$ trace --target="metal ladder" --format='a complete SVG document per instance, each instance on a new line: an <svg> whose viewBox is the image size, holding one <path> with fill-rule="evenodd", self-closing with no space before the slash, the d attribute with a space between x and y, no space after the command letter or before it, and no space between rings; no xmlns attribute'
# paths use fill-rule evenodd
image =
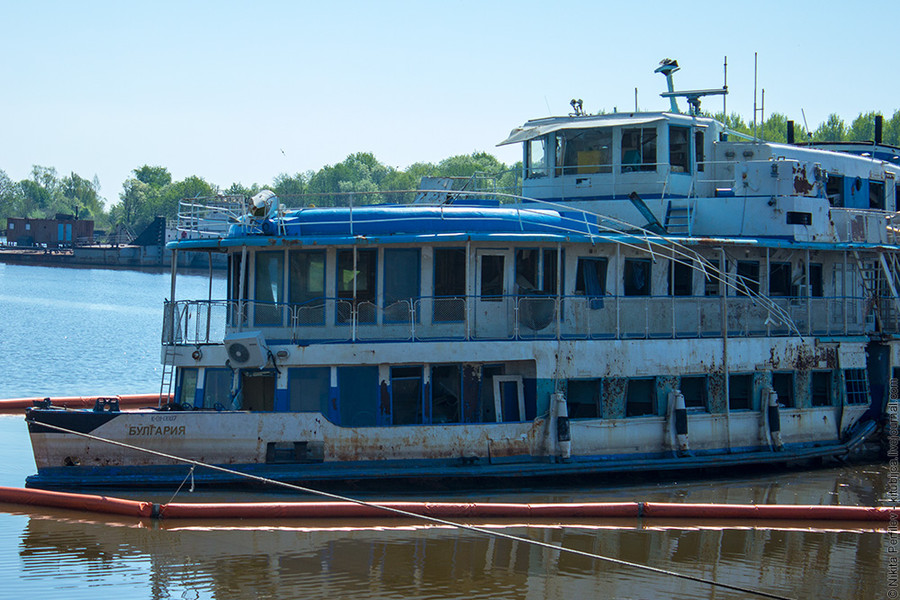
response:
<svg viewBox="0 0 900 600"><path fill-rule="evenodd" d="M165 349L161 381L158 405L160 408L169 402L171 397L175 371L175 364L176 348L174 344L166 344Z"/></svg>
<svg viewBox="0 0 900 600"><path fill-rule="evenodd" d="M680 201L670 200L667 207L664 226L666 230L669 234L682 234L690 236L692 229L692 213L690 205L690 198Z"/></svg>

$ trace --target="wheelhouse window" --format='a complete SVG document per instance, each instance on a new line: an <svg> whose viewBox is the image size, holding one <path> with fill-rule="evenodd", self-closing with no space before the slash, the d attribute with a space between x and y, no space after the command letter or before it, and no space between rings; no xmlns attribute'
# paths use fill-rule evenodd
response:
<svg viewBox="0 0 900 600"><path fill-rule="evenodd" d="M737 261L737 279L736 283L738 295L747 296L752 294L755 295L759 293L759 261Z"/></svg>
<svg viewBox="0 0 900 600"><path fill-rule="evenodd" d="M795 407L794 394L794 372L777 372L772 374L772 386L777 395L778 403L785 407Z"/></svg>
<svg viewBox="0 0 900 600"><path fill-rule="evenodd" d="M644 171L655 171L657 160L657 135L655 127L648 127L644 128L627 128L622 131L622 164L621 168L622 172Z"/></svg>
<svg viewBox="0 0 900 600"><path fill-rule="evenodd" d="M526 178L534 178L545 177L549 175L549 170L547 148L547 137L540 137L526 142Z"/></svg>
<svg viewBox="0 0 900 600"><path fill-rule="evenodd" d="M704 139L704 134L702 130L697 130L694 135L695 151L695 159L696 169L699 173L704 171L705 156Z"/></svg>
<svg viewBox="0 0 900 600"><path fill-rule="evenodd" d="M464 317L466 286L466 253L464 248L435 248L434 253L434 314L433 319L437 322L462 321Z"/></svg>
<svg viewBox="0 0 900 600"><path fill-rule="evenodd" d="M651 296L651 261L648 259L625 259L624 266L624 296Z"/></svg>
<svg viewBox="0 0 900 600"><path fill-rule="evenodd" d="M691 296L693 292L693 265L692 261L673 261L669 261L669 270L668 279L669 289L668 294L671 296Z"/></svg>
<svg viewBox="0 0 900 600"><path fill-rule="evenodd" d="M178 401L182 404L194 405L198 380L198 369L194 368L186 368L181 370L180 384L178 390L179 394Z"/></svg>
<svg viewBox="0 0 900 600"><path fill-rule="evenodd" d="M229 369L211 369L207 368L205 371L205 377L203 393L203 408L231 407L231 390L233 379L233 372Z"/></svg>
<svg viewBox="0 0 900 600"><path fill-rule="evenodd" d="M639 379L628 379L626 387L626 417L633 417L651 415L656 415L656 383L655 378L641 378Z"/></svg>
<svg viewBox="0 0 900 600"><path fill-rule="evenodd" d="M346 322L350 320L350 308L360 311L358 317L360 322L374 322L374 306L376 299L377 250L373 249L356 250L356 259L354 267L354 253L352 249L337 251L337 284L338 298L346 301L339 304L338 317L340 322Z"/></svg>
<svg viewBox="0 0 900 600"><path fill-rule="evenodd" d="M869 208L874 209L884 210L886 205L885 200L885 183L882 181L869 180Z"/></svg>
<svg viewBox="0 0 900 600"><path fill-rule="evenodd" d="M828 173L826 183L826 195L832 207L844 207L844 177L840 175Z"/></svg>
<svg viewBox="0 0 900 600"><path fill-rule="evenodd" d="M284 253L279 251L272 252L257 252L255 256L255 309L254 322L258 325L278 325L282 324L283 278Z"/></svg>
<svg viewBox="0 0 900 600"><path fill-rule="evenodd" d="M669 126L669 161L672 173L690 173L690 128L679 126Z"/></svg>
<svg viewBox="0 0 900 600"><path fill-rule="evenodd" d="M735 374L729 376L729 410L749 410L751 407L752 379L752 374Z"/></svg>
<svg viewBox="0 0 900 600"><path fill-rule="evenodd" d="M566 130L557 132L556 136L557 144L557 174L569 175L574 174L584 174L611 173L612 153L612 128L596 129Z"/></svg>
<svg viewBox="0 0 900 600"><path fill-rule="evenodd" d="M324 323L325 272L325 253L321 251L290 251L289 256L289 301L295 308L295 315L300 325L316 324Z"/></svg>

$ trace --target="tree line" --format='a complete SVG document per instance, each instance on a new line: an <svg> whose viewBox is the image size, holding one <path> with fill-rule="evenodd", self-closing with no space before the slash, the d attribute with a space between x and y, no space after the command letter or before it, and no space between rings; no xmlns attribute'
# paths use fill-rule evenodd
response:
<svg viewBox="0 0 900 600"><path fill-rule="evenodd" d="M117 201L107 207L99 194L100 184L97 179L87 180L75 173L60 176L53 167L34 166L30 178L15 182L0 168L0 226L5 230L7 217L49 218L61 213L94 220L97 229L110 229L124 224L137 233L157 216L176 218L180 199L218 194L251 196L263 189L271 189L288 204L301 195L316 206L327 206L342 202L347 193L353 193L358 203L385 201L402 201L400 196L388 192L417 189L422 176L470 178L479 173L494 174L498 189L514 191L522 164L507 165L485 152L453 156L436 163L415 163L402 170L382 164L372 153L358 151L341 162L315 171L280 174L268 185L232 183L228 188L222 188L196 175L175 182L166 167L145 165L135 168L123 185ZM800 123L794 122L794 141L869 141L873 139L876 112L865 112L848 124L834 113L810 133ZM768 141L783 142L787 140L787 116L774 112L757 125L757 136ZM900 109L884 120L883 143L900 146ZM736 114L714 116L736 132L753 136L753 127Z"/></svg>

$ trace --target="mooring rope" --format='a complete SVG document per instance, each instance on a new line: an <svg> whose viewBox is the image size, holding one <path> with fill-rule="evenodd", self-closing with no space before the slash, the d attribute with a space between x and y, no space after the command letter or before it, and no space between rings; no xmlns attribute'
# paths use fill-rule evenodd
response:
<svg viewBox="0 0 900 600"><path fill-rule="evenodd" d="M777 600L795 600L789 597L751 588L720 582L696 576L566 547L485 528L412 512L398 508L358 499L308 487L284 482L223 467L144 448L130 444L64 428L57 425L31 420L32 424L65 433L191 465L192 469L197 466L275 486L382 510L407 517L490 536L528 544L556 551L585 557L621 566L628 567L720 588Z"/></svg>

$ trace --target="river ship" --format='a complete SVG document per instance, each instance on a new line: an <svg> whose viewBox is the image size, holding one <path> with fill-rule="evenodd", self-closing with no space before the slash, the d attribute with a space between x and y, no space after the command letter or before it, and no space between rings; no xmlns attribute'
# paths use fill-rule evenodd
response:
<svg viewBox="0 0 900 600"><path fill-rule="evenodd" d="M672 91L673 60L657 69L669 79L669 111L588 114L573 100L573 114L528 121L502 141L524 149L518 189L509 194L473 180L427 179L412 197L355 194L341 207L325 196L302 199L290 210L271 191L248 197L195 198L182 203L179 238L172 242L172 298L163 309L160 406L120 412L114 401L100 402L94 410L68 410L44 403L26 414L37 470L26 484L35 487L176 485L188 476L213 484L238 483L246 475L313 484L356 482L508 482L528 478L557 481L566 476L739 467L847 456L875 431L897 393L892 378L900 369L897 184L900 167L881 156L741 138L698 110L702 97L726 90ZM228 261L227 297L175 301L180 254L201 252ZM179 459L226 467L228 471L200 468ZM685 98L691 110L681 113L676 98Z"/></svg>

